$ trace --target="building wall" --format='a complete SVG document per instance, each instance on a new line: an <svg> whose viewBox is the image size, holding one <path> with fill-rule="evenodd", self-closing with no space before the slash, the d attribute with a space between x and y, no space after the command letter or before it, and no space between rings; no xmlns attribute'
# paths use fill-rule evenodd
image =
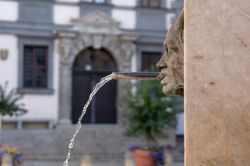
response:
<svg viewBox="0 0 250 166"><path fill-rule="evenodd" d="M6 60L0 60L0 77L1 75L0 83L3 84L7 81L8 81L9 87L12 88L16 87L17 85L18 62L18 55L17 57L18 51L18 40L16 36L15 35L5 34L0 34L0 48L3 49L7 49L8 51L8 56Z"/></svg>
<svg viewBox="0 0 250 166"><path fill-rule="evenodd" d="M0 20L7 21L17 21L18 17L18 2L12 1L0 1Z"/></svg>
<svg viewBox="0 0 250 166"><path fill-rule="evenodd" d="M53 49L49 56L53 62L51 76L51 86L52 92L43 94L39 93L25 93L24 97L22 100L29 112L24 116L16 118L12 118L6 117L7 120L20 119L18 120L48 121L52 122L58 120L58 92L59 86L58 82L59 78L59 57L57 49L57 42L55 39L55 30L61 28L70 27L71 20L79 18L80 16L93 11L99 10L104 12L121 23L121 28L124 33L131 34L137 36L136 47L136 53L132 57L132 65L131 70L135 71L140 69L142 51L157 52L163 52L162 44L167 30L176 17L178 6L178 2L176 6L175 0L162 0L163 4L162 8L158 8L154 9L138 7L137 4L137 0L109 0L110 4L102 5L88 4L78 0L35 0L37 1L29 0L14 0L10 1L4 0L0 0L0 48L9 50L9 56L7 60L3 61L0 60L0 83L8 81L10 86L19 88L20 77L18 77L20 62L20 43L23 38L28 38L35 43L39 40L47 40L52 43Z"/></svg>
<svg viewBox="0 0 250 166"><path fill-rule="evenodd" d="M118 6L134 7L136 6L136 0L113 0L111 1L113 5Z"/></svg>
<svg viewBox="0 0 250 166"><path fill-rule="evenodd" d="M58 54L53 54L54 61L53 68L53 90L54 90L53 94L24 94L23 99L19 102L25 104L25 108L28 110L27 114L21 117L5 117L6 120L16 120L14 119L23 120L29 120L36 121L34 120L45 121L54 121L57 119L58 101L58 88L57 90L58 84ZM18 74L20 69L18 68L19 64L18 41L18 37L14 35L6 34L0 34L0 49L8 49L8 56L6 60L0 60L0 77L1 75L0 83L3 85L7 80L8 84L8 91L13 88L18 88Z"/></svg>
<svg viewBox="0 0 250 166"><path fill-rule="evenodd" d="M64 25L66 24L70 24L72 19L76 19L79 18L80 14L80 10L79 6L73 5L56 4L54 5L53 16L53 20L55 24L60 24Z"/></svg>
<svg viewBox="0 0 250 166"><path fill-rule="evenodd" d="M37 4L39 8L43 10L44 4L39 3L35 3L33 4L29 1L20 2L16 1L0 1L0 20L1 24L0 28L3 32L0 35L0 49L8 49L8 58L5 60L0 60L0 83L3 85L7 80L8 84L8 91L13 88L20 88L19 83L19 77L20 69L19 67L22 62L19 57L20 55L20 51L19 47L20 39L27 36L23 30L27 28L27 31L36 31L37 27L33 25L34 28L30 29L27 25L31 22L36 22L38 17L40 13L33 9L37 9ZM25 107L29 112L23 116L19 117L3 117L7 121L40 121L53 122L57 120L58 110L58 59L57 54L54 53L48 56L52 56L53 62L53 74L52 78L53 78L52 84L53 94L47 94L25 93L20 103L25 104ZM36 16L29 16L26 10L25 14L24 9L29 11L30 12L35 12ZM45 18L42 22L37 21L42 24L47 22ZM21 25L17 22L22 22L22 25ZM41 10L42 13L47 11ZM21 31L24 34L20 34ZM44 18L47 16L45 14ZM32 35L32 33L29 34Z"/></svg>

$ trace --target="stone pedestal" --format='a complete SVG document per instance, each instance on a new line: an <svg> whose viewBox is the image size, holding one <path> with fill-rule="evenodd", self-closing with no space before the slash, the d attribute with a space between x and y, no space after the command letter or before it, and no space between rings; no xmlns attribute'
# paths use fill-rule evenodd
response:
<svg viewBox="0 0 250 166"><path fill-rule="evenodd" d="M207 1L194 0L190 1L186 1L185 8L185 107L185 128L186 132L185 145L185 166L241 166L250 165L250 5L249 1L225 0L211 0Z"/></svg>

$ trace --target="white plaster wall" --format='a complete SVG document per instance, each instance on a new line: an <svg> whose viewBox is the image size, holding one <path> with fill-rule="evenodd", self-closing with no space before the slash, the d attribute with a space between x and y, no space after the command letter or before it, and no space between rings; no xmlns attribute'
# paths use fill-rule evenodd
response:
<svg viewBox="0 0 250 166"><path fill-rule="evenodd" d="M136 5L136 0L112 0L111 2L113 5L122 6L135 7Z"/></svg>
<svg viewBox="0 0 250 166"><path fill-rule="evenodd" d="M17 70L18 62L18 58L17 41L17 37L13 35L6 35L0 34L0 49L7 49L8 51L8 58L5 60L1 60L0 58L0 84L2 84L6 81L8 81L9 85L9 88L12 88L17 86L17 74L18 68Z"/></svg>
<svg viewBox="0 0 250 166"><path fill-rule="evenodd" d="M17 117L17 119L28 120L57 120L57 111L58 105L57 100L57 96L56 94L50 95L32 94L25 94L23 99L22 102L23 103L25 104L25 108L27 108L28 112L28 113L23 116L19 117Z"/></svg>
<svg viewBox="0 0 250 166"><path fill-rule="evenodd" d="M175 0L166 0L166 7L168 8L172 8L172 5L174 1L177 1Z"/></svg>
<svg viewBox="0 0 250 166"><path fill-rule="evenodd" d="M23 116L19 117L4 117L4 119L8 119L16 120L20 119L27 120L39 120L56 120L58 116L58 63L58 59L57 55L54 55L53 78L53 87L55 91L55 93L51 95L31 94L25 94L23 98L20 102L21 103L25 104L25 107L29 112ZM12 35L2 35L1 33L0 38L0 49L7 49L9 53L7 60L0 60L0 83L2 84L6 81L8 81L8 90L12 89L13 88L17 88L18 84L18 40L16 36Z"/></svg>
<svg viewBox="0 0 250 166"><path fill-rule="evenodd" d="M167 31L173 24L172 22L173 18L177 15L171 13L167 13L169 14L166 14L166 27Z"/></svg>
<svg viewBox="0 0 250 166"><path fill-rule="evenodd" d="M66 2L73 3L80 2L80 0L54 0L57 2Z"/></svg>
<svg viewBox="0 0 250 166"><path fill-rule="evenodd" d="M18 2L12 1L0 1L0 20L7 21L16 21L18 18Z"/></svg>
<svg viewBox="0 0 250 166"><path fill-rule="evenodd" d="M24 116L23 116L18 119L23 119L28 120L26 119L32 120L36 120L34 119L41 120L58 120L58 88L58 83L59 75L58 70L59 66L57 48L57 44L58 43L54 42L54 51L52 57L53 55L53 88L54 92L51 96L51 94L26 94L24 97L23 101L25 104L28 110L30 110L29 113Z"/></svg>
<svg viewBox="0 0 250 166"><path fill-rule="evenodd" d="M61 5L54 5L54 9L53 12L54 10L53 19L55 24L70 24L72 19L74 19L79 18L80 14L80 8L77 6Z"/></svg>
<svg viewBox="0 0 250 166"><path fill-rule="evenodd" d="M113 9L112 12L112 18L113 18L120 22L121 24L121 28L128 29L135 29L136 19L136 15L135 11L127 10L117 9Z"/></svg>

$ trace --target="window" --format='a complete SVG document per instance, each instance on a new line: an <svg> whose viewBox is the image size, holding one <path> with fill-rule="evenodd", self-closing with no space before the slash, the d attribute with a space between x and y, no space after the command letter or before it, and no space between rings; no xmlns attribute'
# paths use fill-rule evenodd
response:
<svg viewBox="0 0 250 166"><path fill-rule="evenodd" d="M142 71L150 71L155 70L156 72L156 65L159 60L160 60L162 53L160 52L142 52L142 61L141 65L142 63L141 67Z"/></svg>
<svg viewBox="0 0 250 166"><path fill-rule="evenodd" d="M48 46L38 46L28 45L24 45L23 54L23 88L48 88Z"/></svg>
<svg viewBox="0 0 250 166"><path fill-rule="evenodd" d="M19 55L18 68L18 87L17 91L20 93L33 94L54 94L53 85L53 62L54 58L53 51L53 40L47 39L36 38L18 37L18 50Z"/></svg>
<svg viewBox="0 0 250 166"><path fill-rule="evenodd" d="M138 4L142 7L146 7L159 8L161 7L161 0L140 0L140 4Z"/></svg>
<svg viewBox="0 0 250 166"><path fill-rule="evenodd" d="M83 2L91 3L102 4L106 4L107 2L107 0L83 0Z"/></svg>

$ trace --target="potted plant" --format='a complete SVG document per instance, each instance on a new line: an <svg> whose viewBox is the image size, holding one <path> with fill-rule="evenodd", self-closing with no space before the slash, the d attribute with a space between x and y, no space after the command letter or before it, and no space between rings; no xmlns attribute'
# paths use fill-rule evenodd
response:
<svg viewBox="0 0 250 166"><path fill-rule="evenodd" d="M7 82L3 85L0 84L0 115L3 116L7 115L11 116L15 115L17 116L25 114L28 111L24 108L24 104L18 103L19 101L23 96L22 94L18 94L16 91L16 89L12 89L8 91L8 84Z"/></svg>
<svg viewBox="0 0 250 166"><path fill-rule="evenodd" d="M15 89L12 89L8 91L8 84L7 82L3 85L0 84L0 165L2 165L3 159L6 155L11 155L12 160L13 164L11 165L16 166L21 166L22 164L23 159L21 151L16 147L6 147L1 145L1 130L2 116L8 115L11 116L15 116L13 115L19 116L24 114L28 111L24 108L24 104L18 102L23 96L22 94L18 94Z"/></svg>
<svg viewBox="0 0 250 166"><path fill-rule="evenodd" d="M164 153L163 155L164 148L159 147L158 141L160 137L164 137L164 129L167 127L172 127L175 123L175 114L173 108L172 101L168 98L165 97L161 90L161 86L158 82L154 81L142 81L136 93L129 92L127 103L128 110L129 112L127 117L128 121L127 126L127 134L131 136L139 136L145 138L146 142L146 145L136 146L131 147L130 150L133 150L133 155L135 160L136 166L153 166L163 164Z"/></svg>
<svg viewBox="0 0 250 166"><path fill-rule="evenodd" d="M23 155L21 151L18 147L12 146L0 146L0 165L7 165L5 164L15 166L21 166L23 162Z"/></svg>

